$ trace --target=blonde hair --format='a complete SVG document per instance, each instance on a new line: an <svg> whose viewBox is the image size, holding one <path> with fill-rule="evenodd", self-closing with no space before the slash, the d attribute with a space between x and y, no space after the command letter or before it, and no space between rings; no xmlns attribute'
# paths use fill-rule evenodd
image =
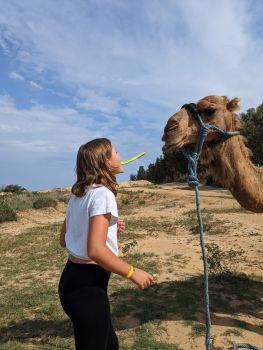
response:
<svg viewBox="0 0 263 350"><path fill-rule="evenodd" d="M78 197L82 197L84 195L85 187L94 184L101 184L103 185L113 192L116 197L117 195L116 186L118 186L116 181L116 177L112 174L108 167L107 162L108 159L111 158L112 152L112 145L110 140L106 138L97 138L86 143L80 146L77 155L76 166L75 170L76 172L77 178L76 182L72 186L71 192Z"/></svg>

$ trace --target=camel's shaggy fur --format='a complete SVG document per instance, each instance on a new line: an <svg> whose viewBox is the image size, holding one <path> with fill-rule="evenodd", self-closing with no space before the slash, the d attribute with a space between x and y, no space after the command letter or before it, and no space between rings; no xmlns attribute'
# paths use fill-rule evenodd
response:
<svg viewBox="0 0 263 350"><path fill-rule="evenodd" d="M219 133L212 132L208 136L204 144L200 160L202 164L210 168L216 182L220 183L230 191L240 204L243 207L254 212L263 212L263 169L254 165L251 161L252 152L246 145L246 139L242 136L234 136L221 142ZM242 130L242 123L235 111L240 109L238 97L230 100L225 96L218 96L212 95L201 99L197 103L197 107L202 117L203 121L207 124L214 124L224 130L231 131ZM197 140L198 135L196 122L194 123L190 114L185 110L181 110L170 118L165 129L163 139L170 148L173 144L180 147L195 143Z"/></svg>

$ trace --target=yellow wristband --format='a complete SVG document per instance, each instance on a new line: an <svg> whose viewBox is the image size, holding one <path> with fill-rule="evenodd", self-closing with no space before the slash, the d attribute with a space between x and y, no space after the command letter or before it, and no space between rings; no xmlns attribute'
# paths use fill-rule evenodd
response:
<svg viewBox="0 0 263 350"><path fill-rule="evenodd" d="M125 276L128 278L129 278L133 275L134 271L134 269L132 265L127 275Z"/></svg>

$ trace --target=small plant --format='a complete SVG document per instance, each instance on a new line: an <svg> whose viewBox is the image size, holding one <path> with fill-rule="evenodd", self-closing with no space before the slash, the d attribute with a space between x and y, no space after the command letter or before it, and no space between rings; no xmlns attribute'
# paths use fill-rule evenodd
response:
<svg viewBox="0 0 263 350"><path fill-rule="evenodd" d="M209 267L209 272L211 275L215 275L223 277L224 275L228 275L233 273L235 269L235 267L238 262L242 257L244 253L244 250L241 250L237 251L231 248L229 251L224 252L217 244L213 243L208 243L207 245L206 243L207 255L207 260Z"/></svg>
<svg viewBox="0 0 263 350"><path fill-rule="evenodd" d="M21 193L22 192L27 190L25 188L15 184L9 184L11 185L7 185L4 189L3 192Z"/></svg>
<svg viewBox="0 0 263 350"><path fill-rule="evenodd" d="M163 188L159 185L153 184L149 184L145 185L146 188L153 189L161 189Z"/></svg>
<svg viewBox="0 0 263 350"><path fill-rule="evenodd" d="M0 203L0 223L8 221L15 221L17 220L17 216L15 212L12 207L5 202L6 201L1 200Z"/></svg>
<svg viewBox="0 0 263 350"><path fill-rule="evenodd" d="M191 326L192 330L191 335L193 337L197 337L202 336L204 335L206 330L206 326L203 324L196 321L190 320L185 322L185 325L190 326Z"/></svg>
<svg viewBox="0 0 263 350"><path fill-rule="evenodd" d="M125 221L127 230L132 231L139 232L137 231L144 232L148 236L158 236L159 231L160 232L164 232L168 234L172 234L172 235L176 233L177 226L175 221L171 221L166 218L166 220L160 219L162 220L159 220L155 217L148 217L146 218L136 218L128 219Z"/></svg>
<svg viewBox="0 0 263 350"><path fill-rule="evenodd" d="M208 244L210 243L206 244L207 254L207 260L209 267L209 273L213 274L222 273L224 269L222 265L223 261L224 255L223 251L221 250L217 244L212 243Z"/></svg>
<svg viewBox="0 0 263 350"><path fill-rule="evenodd" d="M230 336L232 335L241 337L242 336L242 332L238 329L234 329L236 328L232 329L227 329L224 333L225 336Z"/></svg>
<svg viewBox="0 0 263 350"><path fill-rule="evenodd" d="M217 234L227 233L230 227L228 223L226 221L220 220L216 218L210 212L209 214L205 208L202 212L203 218L203 226L204 232L212 235ZM185 212L183 217L177 220L177 224L184 227L194 234L198 234L199 232L199 226L197 217L196 210L192 210Z"/></svg>
<svg viewBox="0 0 263 350"><path fill-rule="evenodd" d="M56 197L55 195L56 200L60 202L65 202L63 203L67 204L70 198L71 194L66 192L56 192Z"/></svg>
<svg viewBox="0 0 263 350"><path fill-rule="evenodd" d="M139 243L135 240L133 240L133 241L126 244L122 247L122 253L125 254L133 247L137 245Z"/></svg>
<svg viewBox="0 0 263 350"><path fill-rule="evenodd" d="M39 209L49 207L56 207L57 205L57 201L55 199L48 197L44 196L40 196L35 202L34 200L33 206L35 209Z"/></svg>

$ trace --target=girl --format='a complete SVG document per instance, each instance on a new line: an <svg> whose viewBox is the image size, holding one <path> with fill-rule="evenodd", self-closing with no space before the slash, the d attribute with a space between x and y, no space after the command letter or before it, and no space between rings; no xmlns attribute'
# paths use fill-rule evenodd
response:
<svg viewBox="0 0 263 350"><path fill-rule="evenodd" d="M147 288L153 281L153 275L132 266L118 257L117 235L118 213L116 201L116 174L124 172L120 156L109 140L105 138L98 138L80 146L77 156L76 168L77 180L72 187L72 194L67 206L66 217L61 230L60 239L60 245L67 248L69 256L61 276L58 289L61 305L73 324L76 350L119 350L118 340L112 325L107 288L111 272L118 274L129 279L142 289ZM124 223L119 222L119 235L124 229Z"/></svg>

